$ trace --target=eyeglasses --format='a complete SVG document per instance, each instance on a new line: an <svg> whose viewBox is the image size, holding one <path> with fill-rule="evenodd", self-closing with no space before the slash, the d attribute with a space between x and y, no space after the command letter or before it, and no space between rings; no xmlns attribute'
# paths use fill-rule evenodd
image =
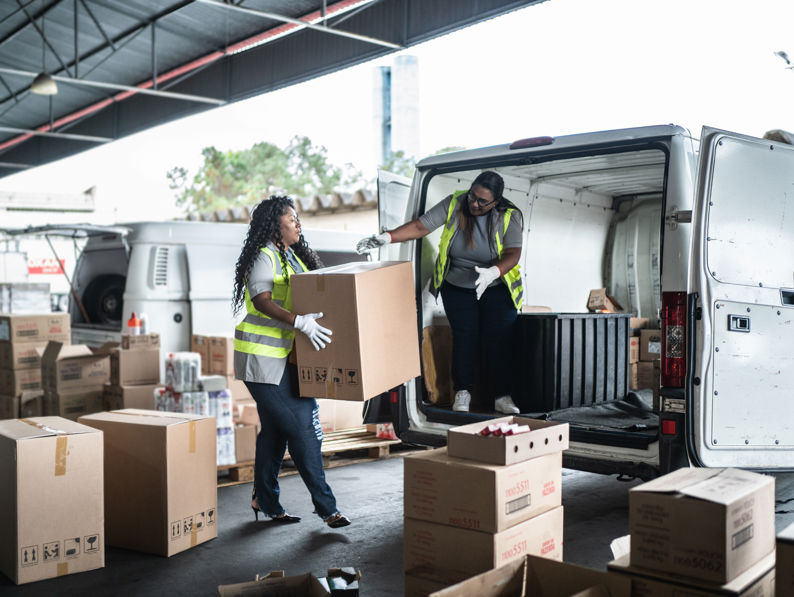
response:
<svg viewBox="0 0 794 597"><path fill-rule="evenodd" d="M488 206L496 201L496 199L491 200L487 200L477 196L470 190L468 193L468 198L470 202L475 203L481 208L487 207Z"/></svg>

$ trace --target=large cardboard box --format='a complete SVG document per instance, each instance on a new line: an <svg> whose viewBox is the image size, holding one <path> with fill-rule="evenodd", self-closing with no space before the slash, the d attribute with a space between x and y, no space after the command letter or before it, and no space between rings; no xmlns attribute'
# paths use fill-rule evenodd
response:
<svg viewBox="0 0 794 597"><path fill-rule="evenodd" d="M160 336L156 333L134 335L128 334L121 334L121 348L124 350L143 350L160 349Z"/></svg>
<svg viewBox="0 0 794 597"><path fill-rule="evenodd" d="M80 422L103 431L105 451L105 512L107 544L166 556L170 556L217 537L217 499L216 430L214 417L131 409L98 413L80 418Z"/></svg>
<svg viewBox="0 0 794 597"><path fill-rule="evenodd" d="M470 575L492 569L527 555L537 555L561 561L563 557L563 507L559 506L498 533L488 533L404 517L404 570L425 566L464 573Z"/></svg>
<svg viewBox="0 0 794 597"><path fill-rule="evenodd" d="M567 449L569 445L569 424L552 421L545 421L516 416L508 416L451 428L447 434L447 448L450 456L501 465L512 464L547 454ZM530 426L530 432L509 436L481 436L480 432L487 424L514 423Z"/></svg>
<svg viewBox="0 0 794 597"><path fill-rule="evenodd" d="M209 342L210 337L207 336L195 334L191 336L191 344L190 351L199 354L201 358L201 370L202 374L208 375L210 370Z"/></svg>
<svg viewBox="0 0 794 597"><path fill-rule="evenodd" d="M104 387L104 410L138 409L149 410L153 410L155 405L154 396L155 389L165 387L159 384L119 386L107 383Z"/></svg>
<svg viewBox="0 0 794 597"><path fill-rule="evenodd" d="M490 464L450 457L445 448L404 457L404 513L406 517L492 533L500 532L541 513L561 505L562 451L506 466Z"/></svg>
<svg viewBox="0 0 794 597"><path fill-rule="evenodd" d="M104 567L103 444L102 432L55 416L30 419L0 421L0 570L18 584Z"/></svg>
<svg viewBox="0 0 794 597"><path fill-rule="evenodd" d="M81 416L104 410L104 387L89 387L83 389L79 388L60 392L45 389L43 395L44 411L47 416L58 416L75 421Z"/></svg>
<svg viewBox="0 0 794 597"><path fill-rule="evenodd" d="M233 401L236 403L243 401L248 401L253 399L247 387L243 381L238 379L237 379L232 375L227 377L227 386L231 393Z"/></svg>
<svg viewBox="0 0 794 597"><path fill-rule="evenodd" d="M777 595L794 595L794 524L791 524L778 534L776 540L776 577Z"/></svg>
<svg viewBox="0 0 794 597"><path fill-rule="evenodd" d="M234 375L234 339L230 337L213 336L209 338L209 373L215 375Z"/></svg>
<svg viewBox="0 0 794 597"><path fill-rule="evenodd" d="M101 390L103 385L109 381L110 372L109 357L105 354L95 354L86 345L65 345L59 342L50 341L47 345L42 356L42 387L52 392L62 392L73 391L78 389L97 388Z"/></svg>
<svg viewBox="0 0 794 597"><path fill-rule="evenodd" d="M25 391L33 391L42 389L42 370L39 368L32 368L28 369L0 369L0 394L14 396L19 396Z"/></svg>
<svg viewBox="0 0 794 597"><path fill-rule="evenodd" d="M430 597L567 597L628 597L632 596L630 579L605 572L541 557L529 555L503 566L472 577L447 588L430 593ZM406 582L407 590L410 585Z"/></svg>
<svg viewBox="0 0 794 597"><path fill-rule="evenodd" d="M775 549L775 498L773 477L737 469L712 469L693 468L678 470L631 489L629 493L631 548L631 566L657 570L719 584L726 584L755 564Z"/></svg>
<svg viewBox="0 0 794 597"><path fill-rule="evenodd" d="M148 385L160 383L160 352L159 348L142 348L127 350L115 348L108 351L110 358L110 383L119 386Z"/></svg>
<svg viewBox="0 0 794 597"><path fill-rule="evenodd" d="M639 362L640 356L639 357L640 347L640 338L636 336L631 336L629 339L629 363L633 364Z"/></svg>
<svg viewBox="0 0 794 597"><path fill-rule="evenodd" d="M239 424L235 426L234 434L235 444L235 462L238 463L250 462L255 460L256 452L257 426L253 425Z"/></svg>
<svg viewBox="0 0 794 597"><path fill-rule="evenodd" d="M332 342L322 350L316 351L305 334L295 333L301 396L360 401L369 399L418 376L420 372L419 347L413 273L410 262L356 262L297 274L291 277L293 309L296 313L324 313L319 323L333 332Z"/></svg>
<svg viewBox="0 0 794 597"><path fill-rule="evenodd" d="M16 314L0 313L0 342L46 342L51 340L66 343L70 343L70 313L51 313L30 315L26 314Z"/></svg>
<svg viewBox="0 0 794 597"><path fill-rule="evenodd" d="M41 368L41 353L46 345L47 341L41 342L0 342L0 368L7 369L20 369Z"/></svg>
<svg viewBox="0 0 794 597"><path fill-rule="evenodd" d="M620 576L630 579L632 586L632 596L653 597L706 597L715 596L738 597L775 597L775 555L771 553L729 583L718 585L707 583L690 578L686 579L656 572L650 572L645 569L630 566L628 555L608 563L608 569L614 577ZM777 595L793 595L789 591Z"/></svg>
<svg viewBox="0 0 794 597"><path fill-rule="evenodd" d="M640 361L653 361L661 358L661 330L655 329L642 329L640 332Z"/></svg>

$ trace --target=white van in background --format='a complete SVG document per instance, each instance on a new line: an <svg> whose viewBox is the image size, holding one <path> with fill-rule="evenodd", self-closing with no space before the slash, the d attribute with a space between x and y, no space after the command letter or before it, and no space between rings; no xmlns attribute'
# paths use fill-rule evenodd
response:
<svg viewBox="0 0 794 597"><path fill-rule="evenodd" d="M410 185L391 175L379 180L381 229L391 229L422 214L455 190L466 189L480 172L493 169L505 179L504 195L523 211L525 228L521 261L525 307L544 306L549 312L519 314L522 337L513 348L516 373L514 399L529 416L570 422L572 443L564 455L564 467L649 478L686 465L777 470L794 469L794 376L790 355L794 340L794 186L794 147L780 143L705 127L699 140L679 126L666 125L562 136L525 139L509 144L434 156L420 161ZM462 414L432 399L422 378L394 389L383 403L405 442L442 444L448 427L498 416L486 406ZM585 314L589 290L604 287L630 314L650 320L650 327L661 327L660 400L654 407L648 391L629 392L626 381L628 321L612 314ZM442 303L427 292L439 241L440 228L423 239L381 248L381 260L409 260L414 262L419 331L447 323ZM538 388L541 379L557 392L553 405L526 388Z"/></svg>

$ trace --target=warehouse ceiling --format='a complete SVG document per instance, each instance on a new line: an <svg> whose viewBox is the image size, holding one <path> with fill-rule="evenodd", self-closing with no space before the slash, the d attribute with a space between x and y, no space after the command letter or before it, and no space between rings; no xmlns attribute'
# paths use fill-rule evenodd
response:
<svg viewBox="0 0 794 597"><path fill-rule="evenodd" d="M282 88L393 52L541 0L44 0L5 0L0 3L0 177L44 164L187 115ZM323 110L322 98L306 98L305 110ZM58 92L47 96L31 90L53 92L53 82Z"/></svg>

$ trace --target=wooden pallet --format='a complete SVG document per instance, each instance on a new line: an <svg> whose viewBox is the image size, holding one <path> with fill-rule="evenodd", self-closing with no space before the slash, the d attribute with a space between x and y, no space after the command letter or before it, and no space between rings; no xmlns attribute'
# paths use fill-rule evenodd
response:
<svg viewBox="0 0 794 597"><path fill-rule="evenodd" d="M348 429L326 433L321 450L324 468L333 468L350 464L370 461L391 456L390 446L401 444L400 440L394 440L378 438L374 432L367 431L365 425ZM217 467L218 473L218 487L230 486L253 481L253 473L254 462L250 461L231 465L221 465ZM291 467L282 469L280 477L288 476L297 473L297 469ZM354 456L353 453L366 451L366 456ZM346 458L338 458L343 454L351 455ZM285 460L290 458L288 451L285 455Z"/></svg>

